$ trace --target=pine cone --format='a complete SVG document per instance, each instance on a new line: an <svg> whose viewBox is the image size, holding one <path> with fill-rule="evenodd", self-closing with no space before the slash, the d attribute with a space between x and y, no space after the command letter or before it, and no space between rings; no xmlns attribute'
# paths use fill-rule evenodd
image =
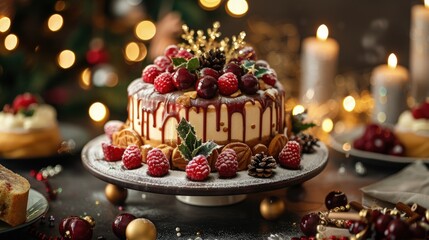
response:
<svg viewBox="0 0 429 240"><path fill-rule="evenodd" d="M267 156L263 152L257 154L253 156L251 161L249 165L248 166L248 173L250 176L262 178L267 178L271 177L273 173L273 169L275 169L277 164L276 165L276 160L271 156Z"/></svg>
<svg viewBox="0 0 429 240"><path fill-rule="evenodd" d="M225 64L226 60L226 58L224 52L219 49L212 49L202 54L199 59L201 68L207 67L212 68L218 71L222 70Z"/></svg>
<svg viewBox="0 0 429 240"><path fill-rule="evenodd" d="M315 151L315 146L319 147L318 141L320 141L312 135L310 134L306 134L301 132L301 133L298 134L293 136L292 137L290 140L294 140L298 142L300 144L301 148L301 154L306 153L314 153Z"/></svg>

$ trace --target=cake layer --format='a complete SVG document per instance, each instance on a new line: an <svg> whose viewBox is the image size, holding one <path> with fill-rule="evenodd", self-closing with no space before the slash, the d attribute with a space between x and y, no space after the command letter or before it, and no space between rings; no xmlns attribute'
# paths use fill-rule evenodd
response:
<svg viewBox="0 0 429 240"><path fill-rule="evenodd" d="M194 126L198 137L203 139L203 141L212 140L220 144L238 141L253 146L259 143L267 144L275 134L283 132L284 124L284 92L282 87L279 83L273 88L266 90L259 90L255 95L242 95L235 97L227 97L219 95L211 99L195 98L190 98L188 104L183 104L177 101L185 92L177 91L165 94L161 94L155 91L153 84L144 83L140 78L130 84L128 88L128 120L130 127L140 135L146 144L148 143L154 146L164 143L173 146L177 145L178 137L176 131L176 127L181 118L184 118Z"/></svg>

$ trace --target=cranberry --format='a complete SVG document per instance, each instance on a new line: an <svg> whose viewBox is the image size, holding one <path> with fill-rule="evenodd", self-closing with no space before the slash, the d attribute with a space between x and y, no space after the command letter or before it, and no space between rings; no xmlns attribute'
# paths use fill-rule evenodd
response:
<svg viewBox="0 0 429 240"><path fill-rule="evenodd" d="M65 238L69 237L70 239L75 240L90 240L92 237L93 233L92 226L85 220L81 218L77 217L68 217L70 218L63 219L60 224L59 230L61 235Z"/></svg>
<svg viewBox="0 0 429 240"><path fill-rule="evenodd" d="M239 59L242 60L256 60L256 53L254 49L252 47L248 46L246 47L245 47L240 50L239 51Z"/></svg>
<svg viewBox="0 0 429 240"><path fill-rule="evenodd" d="M186 68L180 67L182 68L177 69L172 76L173 83L177 89L182 90L187 89L193 86L195 82L196 78L196 76L188 71Z"/></svg>
<svg viewBox="0 0 429 240"><path fill-rule="evenodd" d="M154 63L156 65L163 71L165 71L169 65L170 66L172 64L171 59L165 56L159 56L155 58Z"/></svg>
<svg viewBox="0 0 429 240"><path fill-rule="evenodd" d="M367 226L366 223L365 223L361 221L356 221L350 226L349 231L352 234L358 234L358 233L363 231L366 227Z"/></svg>
<svg viewBox="0 0 429 240"><path fill-rule="evenodd" d="M224 73L230 72L234 73L237 77L238 78L240 78L242 75L242 71L241 67L238 64L231 62L226 65L225 66L223 70Z"/></svg>
<svg viewBox="0 0 429 240"><path fill-rule="evenodd" d="M365 143L366 143L365 139L361 138L356 139L353 143L353 147L360 150L365 150Z"/></svg>
<svg viewBox="0 0 429 240"><path fill-rule="evenodd" d="M409 227L407 223L398 218L393 220L392 220L388 225L384 233L385 236L389 239L406 239L409 233Z"/></svg>
<svg viewBox="0 0 429 240"><path fill-rule="evenodd" d="M112 229L114 233L118 238L122 239L126 239L126 233L125 235L126 229L126 228L130 222L137 218L133 215L128 213L121 213L123 214L119 214L115 219L112 224Z"/></svg>
<svg viewBox="0 0 429 240"><path fill-rule="evenodd" d="M375 224L375 228L376 232L380 233L384 233L384 232L389 224L393 219L394 218L390 215L386 214L382 214L376 219Z"/></svg>
<svg viewBox="0 0 429 240"><path fill-rule="evenodd" d="M325 205L329 210L337 207L346 206L348 202L347 197L344 192L338 191L332 191L326 196L325 201Z"/></svg>
<svg viewBox="0 0 429 240"><path fill-rule="evenodd" d="M317 225L319 224L320 218L317 213L311 213L302 217L300 224L300 228L303 233L308 236L315 236L317 233Z"/></svg>
<svg viewBox="0 0 429 240"><path fill-rule="evenodd" d="M239 82L239 86L241 91L244 93L249 95L254 94L259 90L259 83L257 78L252 74L246 74L242 76Z"/></svg>
<svg viewBox="0 0 429 240"><path fill-rule="evenodd" d="M177 54L179 50L178 46L174 45L171 45L167 46L164 52L164 55L170 58L175 57Z"/></svg>
<svg viewBox="0 0 429 240"><path fill-rule="evenodd" d="M217 81L216 79L210 76L204 76L198 80L197 87L197 92L198 96L204 98L208 99L212 98L216 95L218 90Z"/></svg>
<svg viewBox="0 0 429 240"><path fill-rule="evenodd" d="M211 76L213 77L217 80L220 76L219 72L211 68L204 68L200 70L200 75L203 76Z"/></svg>
<svg viewBox="0 0 429 240"><path fill-rule="evenodd" d="M382 153L386 153L387 148L386 144L383 140L382 138L378 137L372 140L373 144L373 152Z"/></svg>
<svg viewBox="0 0 429 240"><path fill-rule="evenodd" d="M382 128L377 124L368 124L363 135L363 138L366 140L371 140L378 136L380 136L382 132Z"/></svg>
<svg viewBox="0 0 429 240"><path fill-rule="evenodd" d="M404 156L405 154L405 148L403 144L397 141L396 141L391 148L388 153L389 155L398 156Z"/></svg>
<svg viewBox="0 0 429 240"><path fill-rule="evenodd" d="M390 129L386 128L384 128L382 132L382 140L384 141L388 148L390 148L394 143L397 140L395 135L394 134Z"/></svg>

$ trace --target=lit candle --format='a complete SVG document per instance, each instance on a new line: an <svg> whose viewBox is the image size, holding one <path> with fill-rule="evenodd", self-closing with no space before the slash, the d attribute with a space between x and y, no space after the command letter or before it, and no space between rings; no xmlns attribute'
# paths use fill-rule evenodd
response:
<svg viewBox="0 0 429 240"><path fill-rule="evenodd" d="M410 43L410 66L411 88L411 95L417 104L418 103L424 101L429 95L429 69L428 65L429 61L429 0L425 0L425 6L421 5L417 5L412 8Z"/></svg>
<svg viewBox="0 0 429 240"><path fill-rule="evenodd" d="M395 124L400 114L407 109L408 77L408 71L406 68L397 65L397 57L393 53L388 56L388 65L380 65L373 70L371 78L372 86L372 94L374 101L374 108L372 116L373 122Z"/></svg>
<svg viewBox="0 0 429 240"><path fill-rule="evenodd" d="M305 104L315 103L318 104L324 103L332 97L334 86L334 79L337 72L337 66L339 47L337 41L331 38L328 38L329 32L326 25L321 25L317 31L316 37L312 37L304 39L302 47L301 72L301 82L300 93L301 101Z"/></svg>

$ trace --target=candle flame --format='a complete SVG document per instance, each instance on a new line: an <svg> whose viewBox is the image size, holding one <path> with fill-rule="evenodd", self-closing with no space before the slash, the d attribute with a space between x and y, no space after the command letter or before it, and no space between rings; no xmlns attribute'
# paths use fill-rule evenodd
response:
<svg viewBox="0 0 429 240"><path fill-rule="evenodd" d="M388 67L391 68L396 68L398 60L397 59L396 55L392 53L391 53L388 58Z"/></svg>
<svg viewBox="0 0 429 240"><path fill-rule="evenodd" d="M321 24L317 30L317 34L316 35L318 39L322 40L326 40L328 38L329 32L329 31L326 25L324 24L322 24L322 26Z"/></svg>
<svg viewBox="0 0 429 240"><path fill-rule="evenodd" d="M424 3L425 7L429 8L429 0L424 0Z"/></svg>

